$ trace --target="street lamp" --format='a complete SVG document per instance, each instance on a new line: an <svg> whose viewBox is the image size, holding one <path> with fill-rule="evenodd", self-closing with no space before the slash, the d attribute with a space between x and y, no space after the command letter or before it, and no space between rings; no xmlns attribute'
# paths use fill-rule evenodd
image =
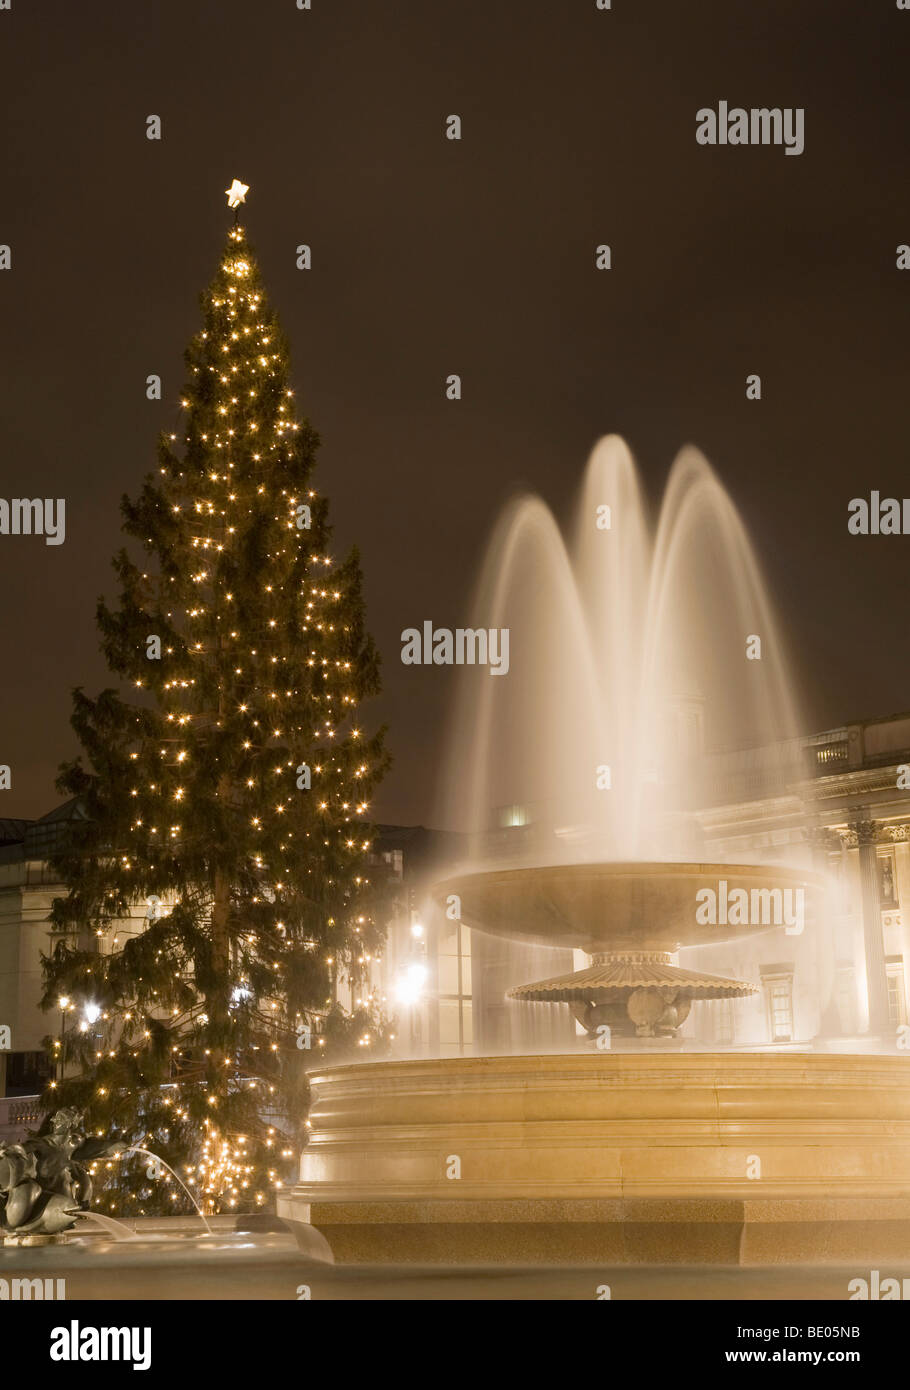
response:
<svg viewBox="0 0 910 1390"><path fill-rule="evenodd" d="M397 1001L406 1006L412 1006L418 1003L422 995L428 972L426 966L419 962L411 962L406 967L397 977L394 988L394 994Z"/></svg>
<svg viewBox="0 0 910 1390"><path fill-rule="evenodd" d="M84 1034L88 1034L101 1015L101 1009L98 1005L89 1003L83 1006L83 1018L79 1025L79 1031Z"/></svg>
<svg viewBox="0 0 910 1390"><path fill-rule="evenodd" d="M419 1008L424 991L428 975L427 967L420 961L410 961L398 975L394 983L393 992L396 1001L408 1012L410 1044L412 1049L417 1046L420 1031Z"/></svg>

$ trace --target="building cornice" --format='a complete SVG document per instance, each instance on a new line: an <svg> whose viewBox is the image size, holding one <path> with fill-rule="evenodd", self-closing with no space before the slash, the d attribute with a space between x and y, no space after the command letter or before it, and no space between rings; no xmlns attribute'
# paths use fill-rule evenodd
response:
<svg viewBox="0 0 910 1390"><path fill-rule="evenodd" d="M856 769L800 782L793 784L793 792L805 802L809 802L846 796L890 790L897 791L897 768L903 764L892 763L887 765L866 769Z"/></svg>

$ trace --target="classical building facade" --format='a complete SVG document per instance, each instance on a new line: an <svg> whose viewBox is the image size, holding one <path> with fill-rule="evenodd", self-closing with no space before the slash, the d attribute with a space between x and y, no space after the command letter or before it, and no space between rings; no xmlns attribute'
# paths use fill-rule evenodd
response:
<svg viewBox="0 0 910 1390"><path fill-rule="evenodd" d="M789 863L812 867L823 876L828 890L820 909L799 937L779 931L752 939L729 956L733 972L762 986L759 997L727 1005L728 1018L715 1017L714 1039L739 1045L820 1046L856 1051L877 1039L896 1039L908 1022L907 969L910 953L910 715L903 714L844 726L770 749L735 753L713 758L714 802L700 817L707 856L752 862ZM765 788L761 799L749 794L756 785Z"/></svg>
<svg viewBox="0 0 910 1390"><path fill-rule="evenodd" d="M46 863L67 823L80 813L74 801L66 804L37 821L0 819L0 1023L9 1030L9 1048L0 1052L0 1096L13 1097L36 1093L49 1073L49 1065L41 1041L61 1027L62 1020L42 1012L37 1005L42 993L41 953L51 950L52 939L47 920L53 899L63 891Z"/></svg>

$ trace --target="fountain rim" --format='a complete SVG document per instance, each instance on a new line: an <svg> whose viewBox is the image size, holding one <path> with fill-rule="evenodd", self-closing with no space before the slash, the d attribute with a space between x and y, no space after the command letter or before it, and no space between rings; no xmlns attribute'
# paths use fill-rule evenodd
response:
<svg viewBox="0 0 910 1390"><path fill-rule="evenodd" d="M838 1084L865 1084L864 1074L883 1070L885 1075L894 1075L905 1090L907 1083L906 1056L897 1052L820 1052L807 1045L798 1048L763 1045L747 1049L732 1048L685 1052L643 1051L512 1053L467 1054L448 1058L389 1058L313 1066L306 1074L311 1087L342 1086L364 1087L373 1096L378 1079L393 1085L424 1084L436 1074L451 1077L454 1072L481 1085L502 1076L516 1076L523 1085L544 1086L550 1072L569 1073L572 1080L589 1080L591 1074L609 1080L635 1083L651 1072L657 1077L669 1069L691 1072L687 1082L698 1082L703 1074L709 1084L719 1066L745 1084L772 1065L775 1070L791 1076L793 1086L805 1086L812 1073L835 1074Z"/></svg>
<svg viewBox="0 0 910 1390"><path fill-rule="evenodd" d="M694 887L729 880L732 890L775 891L807 888L814 894L823 892L825 880L818 872L789 866L691 861L615 861L605 860L485 869L454 874L436 884L432 896L443 902L455 895L460 900L460 922L487 935L549 946L568 946L591 953L650 949L674 952L684 947L705 945L712 932L696 922L695 913L682 910ZM723 924L725 935L714 942L744 938L768 929L769 923ZM627 916L632 903L646 914L636 922Z"/></svg>
<svg viewBox="0 0 910 1390"><path fill-rule="evenodd" d="M477 883L482 880L517 879L527 880L552 876L580 878L584 877L646 879L662 877L677 877L681 878L730 876L747 878L764 874L798 885L809 885L819 888L824 886L824 876L818 871L768 863L721 862L717 861L615 860L581 861L548 864L522 865L504 865L498 868L459 870L436 883L434 891L439 894L459 882Z"/></svg>

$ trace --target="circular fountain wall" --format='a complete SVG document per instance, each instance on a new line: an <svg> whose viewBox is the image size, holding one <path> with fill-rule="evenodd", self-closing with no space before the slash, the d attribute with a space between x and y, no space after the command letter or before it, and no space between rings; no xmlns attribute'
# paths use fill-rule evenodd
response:
<svg viewBox="0 0 910 1390"><path fill-rule="evenodd" d="M898 1258L910 1243L910 1082L904 1057L742 1054L596 1055L492 1057L381 1063L315 1072L312 1141L303 1156L299 1184L279 1202L279 1214L306 1229L311 1222L327 1239L337 1261L770 1264Z"/></svg>

